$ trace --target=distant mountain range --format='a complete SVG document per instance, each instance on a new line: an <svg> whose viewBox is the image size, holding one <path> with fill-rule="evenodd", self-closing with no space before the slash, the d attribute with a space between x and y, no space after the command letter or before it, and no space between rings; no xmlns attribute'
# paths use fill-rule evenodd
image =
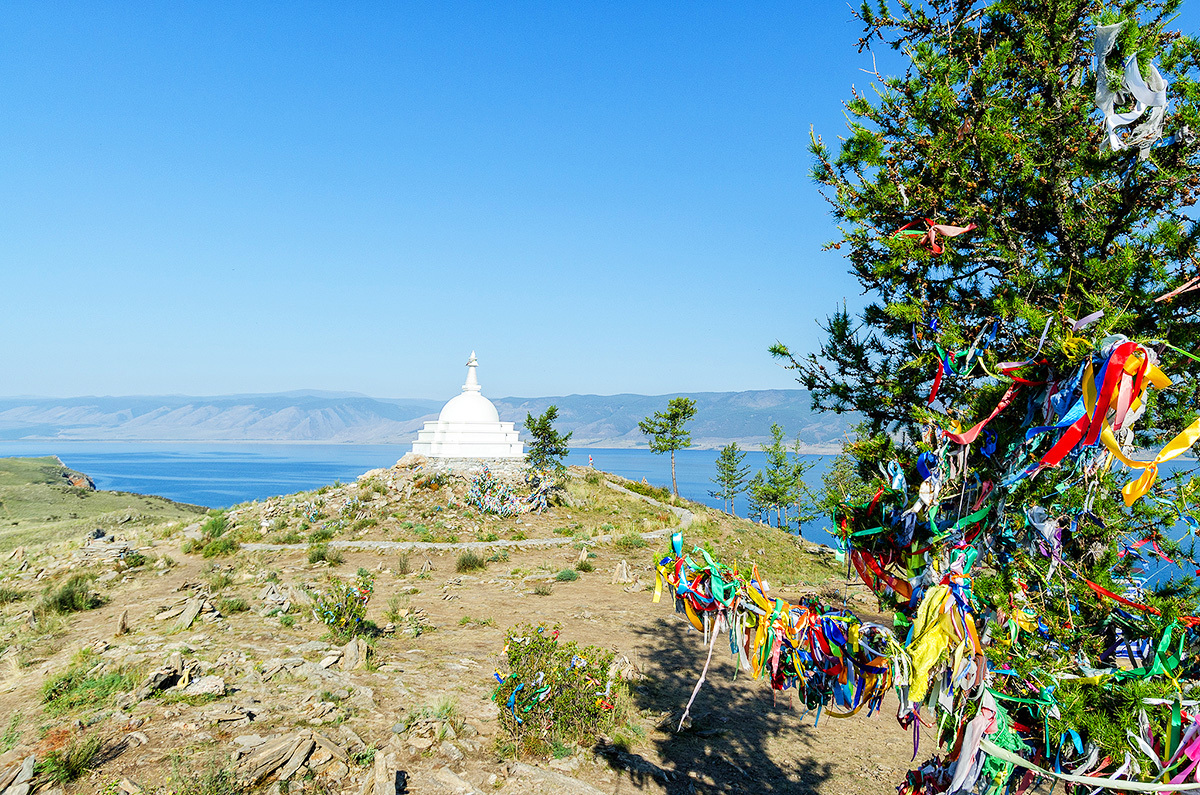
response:
<svg viewBox="0 0 1200 795"><path fill-rule="evenodd" d="M0 440L209 441L304 442L379 444L411 442L425 421L436 419L444 401L417 399L381 399L346 393L300 391L287 393L206 397L154 396L57 398L18 397L0 399ZM735 441L745 448L754 448L769 440L769 425L778 421L791 441L798 438L809 452L828 452L838 447L856 418L850 415L813 414L806 390L689 393L697 404L697 416L690 425L694 447L713 448ZM653 396L622 394L493 399L502 420L513 421L520 429L527 413L539 414L552 404L559 408L559 430L573 432L572 447L645 447L637 421L665 407L672 395Z"/></svg>

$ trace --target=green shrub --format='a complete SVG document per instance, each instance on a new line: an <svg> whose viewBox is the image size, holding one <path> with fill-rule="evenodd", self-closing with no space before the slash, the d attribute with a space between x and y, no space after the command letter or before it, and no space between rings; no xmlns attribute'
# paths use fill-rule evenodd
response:
<svg viewBox="0 0 1200 795"><path fill-rule="evenodd" d="M631 481L622 484L625 488L638 494L662 501L669 501L672 495L671 491L664 487L655 487L643 482L635 482Z"/></svg>
<svg viewBox="0 0 1200 795"><path fill-rule="evenodd" d="M414 478L413 485L416 488L421 488L433 490L439 488L449 482L449 477L445 473L439 472L429 473L421 474Z"/></svg>
<svg viewBox="0 0 1200 795"><path fill-rule="evenodd" d="M74 736L62 749L51 751L36 765L38 774L47 778L55 784L64 785L76 781L89 771L95 762L104 742L98 735L88 737Z"/></svg>
<svg viewBox="0 0 1200 795"><path fill-rule="evenodd" d="M583 560L576 563L575 568L577 571L585 573L594 571L594 565L589 561Z"/></svg>
<svg viewBox="0 0 1200 795"><path fill-rule="evenodd" d="M334 634L340 637L347 637L368 631L365 620L367 605L373 593L374 587L374 577L370 572L360 569L354 581L349 582L333 578L329 579L325 592L314 594L314 617L329 627Z"/></svg>
<svg viewBox="0 0 1200 795"><path fill-rule="evenodd" d="M229 527L228 520L224 513L217 513L209 518L201 528L201 533L202 537L209 540L221 537Z"/></svg>
<svg viewBox="0 0 1200 795"><path fill-rule="evenodd" d="M227 556L237 551L239 544L232 538L224 536L213 540L204 545L201 553L204 558L209 558Z"/></svg>
<svg viewBox="0 0 1200 795"><path fill-rule="evenodd" d="M285 614L281 614L279 618L281 625L285 627L292 627L295 625L296 621L295 617L291 615Z"/></svg>
<svg viewBox="0 0 1200 795"><path fill-rule="evenodd" d="M86 651L79 654L68 668L43 683L40 694L47 713L56 716L79 708L93 708L107 705L117 693L129 691L136 685L134 674L125 671L93 672L98 662L97 657L93 652Z"/></svg>
<svg viewBox="0 0 1200 795"><path fill-rule="evenodd" d="M230 574L223 572L215 572L209 576L207 581L209 586L210 592L217 592L232 584L233 578Z"/></svg>
<svg viewBox="0 0 1200 795"><path fill-rule="evenodd" d="M411 573L411 563L409 553L403 553L398 556L396 563L396 573L403 576Z"/></svg>
<svg viewBox="0 0 1200 795"><path fill-rule="evenodd" d="M52 586L43 594L39 607L39 612L50 612L62 614L91 610L103 605L103 599L92 590L90 576L82 574L72 575L65 583L56 588Z"/></svg>
<svg viewBox="0 0 1200 795"><path fill-rule="evenodd" d="M641 536L635 532L629 532L613 540L614 545L618 550L627 551L634 550L646 547L648 543Z"/></svg>
<svg viewBox="0 0 1200 795"><path fill-rule="evenodd" d="M365 517L357 520L350 526L349 530L353 532L358 531L372 527L377 526L378 520L372 517Z"/></svg>
<svg viewBox="0 0 1200 795"><path fill-rule="evenodd" d="M171 777L175 784L172 791L175 795L245 795L251 791L251 785L239 780L235 772L229 769L218 767L215 763L204 769L197 771L193 765L185 765L178 757L173 760Z"/></svg>
<svg viewBox="0 0 1200 795"><path fill-rule="evenodd" d="M0 753L6 753L16 746L21 736L19 728L23 714L14 711L11 716L6 730L3 736L0 736Z"/></svg>
<svg viewBox="0 0 1200 795"><path fill-rule="evenodd" d="M558 629L525 624L508 630L505 640L505 654L509 673L491 695L499 708L499 724L518 752L550 756L556 743L564 745L591 744L598 734L609 732L623 717L624 705L628 703L627 686L615 672L612 665L616 652L593 646L581 648L574 641L560 642Z"/></svg>
<svg viewBox="0 0 1200 795"><path fill-rule="evenodd" d="M278 543L285 544L293 544L302 543L303 537L295 530L291 530L278 539Z"/></svg>
<svg viewBox="0 0 1200 795"><path fill-rule="evenodd" d="M250 607L249 601L242 597L234 596L219 599L217 603L218 610L224 615L230 615L242 612L248 611Z"/></svg>
<svg viewBox="0 0 1200 795"><path fill-rule="evenodd" d="M0 586L0 605L7 604L23 600L29 596L28 592L8 587Z"/></svg>
<svg viewBox="0 0 1200 795"><path fill-rule="evenodd" d="M146 565L148 558L138 550L134 550L127 553L122 560L123 565L127 568L134 568Z"/></svg>
<svg viewBox="0 0 1200 795"><path fill-rule="evenodd" d="M564 569L555 576L555 580L561 582L567 582L574 581L579 579L579 574L573 569Z"/></svg>
<svg viewBox="0 0 1200 795"><path fill-rule="evenodd" d="M335 535L334 530L327 526L322 526L308 535L308 542L315 544L326 542L332 539Z"/></svg>
<svg viewBox="0 0 1200 795"><path fill-rule="evenodd" d="M455 569L459 573L464 573L486 569L487 562L484 556L473 550L465 550L458 556Z"/></svg>
<svg viewBox="0 0 1200 795"><path fill-rule="evenodd" d="M552 586L548 583L539 583L534 586L533 591L534 595L543 596L548 596L552 594Z"/></svg>
<svg viewBox="0 0 1200 795"><path fill-rule="evenodd" d="M591 485L600 485L603 479L600 473L596 471L589 471L584 477L584 481Z"/></svg>
<svg viewBox="0 0 1200 795"><path fill-rule="evenodd" d="M307 555L307 559L310 564L315 564L323 561L327 561L329 550L328 544L314 544L309 546Z"/></svg>

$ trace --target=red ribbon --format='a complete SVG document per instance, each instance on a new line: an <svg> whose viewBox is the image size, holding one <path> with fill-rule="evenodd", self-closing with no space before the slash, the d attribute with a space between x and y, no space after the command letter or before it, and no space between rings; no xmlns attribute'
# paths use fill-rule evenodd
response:
<svg viewBox="0 0 1200 795"><path fill-rule="evenodd" d="M1013 383L1005 393L993 411L986 418L964 433L956 434L944 431L943 435L960 445L971 444L988 423L1009 405L1021 387L1018 383Z"/></svg>

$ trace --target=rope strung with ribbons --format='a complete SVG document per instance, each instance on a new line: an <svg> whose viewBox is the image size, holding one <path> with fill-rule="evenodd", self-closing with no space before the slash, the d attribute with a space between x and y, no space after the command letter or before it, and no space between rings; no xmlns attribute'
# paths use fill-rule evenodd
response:
<svg viewBox="0 0 1200 795"><path fill-rule="evenodd" d="M1082 362L1056 369L1041 353L1049 325L1032 358L988 367L983 359L996 328L985 328L969 350L943 359L980 370L1004 388L982 418L965 431L949 418L916 459L881 464L871 498L838 506L834 518L849 567L895 612L894 631L813 599L794 604L774 596L751 563L748 572L721 563L705 548L684 552L682 535L674 534L670 553L658 559L654 601L669 587L676 608L702 636L711 656L718 634L726 636L739 669L779 690L794 688L817 717L876 713L889 688L898 695L900 725L913 730L915 760L922 726L933 729L947 749L910 772L899 794L1026 791L1037 777L1052 776L1093 788L1170 791L1200 789L1200 723L1187 693L1196 674L1200 619L1184 614L1140 586L1135 565L1176 565L1181 558L1162 533L1143 529L1123 542L1111 568L1098 569L1083 541L1106 526L1094 507L1102 477L1118 462L1135 472L1120 489L1126 511L1154 492L1160 466L1184 454L1200 437L1200 417L1147 458L1127 449L1129 434L1157 390L1171 387L1153 348L1120 336L1104 337ZM1131 721L1119 748L1089 731L1086 715L1125 709ZM1060 638L1072 632L1096 636L1098 666L1071 654ZM1025 503L1035 484L1052 471L1060 481L1045 502ZM1101 317L1094 313L1068 325L1072 335ZM1006 591L996 586L1007 576L1016 586Z"/></svg>

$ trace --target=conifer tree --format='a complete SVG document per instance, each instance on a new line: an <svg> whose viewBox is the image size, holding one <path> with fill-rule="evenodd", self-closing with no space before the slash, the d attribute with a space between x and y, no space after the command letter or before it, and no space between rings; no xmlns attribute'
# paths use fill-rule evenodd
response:
<svg viewBox="0 0 1200 795"><path fill-rule="evenodd" d="M560 476L565 470L563 459L570 453L568 443L573 433L560 434L553 426L558 417L557 405L550 405L541 415L536 418L529 412L524 424L529 436L525 459L527 464L531 470L548 472Z"/></svg>
<svg viewBox="0 0 1200 795"><path fill-rule="evenodd" d="M812 464L790 455L784 440L784 430L777 422L771 425L772 443L763 447L765 466L757 475L751 486L755 502L769 515L770 511L775 511L776 525L781 528L790 526L789 510L795 505L798 525L802 525L811 516L808 507L811 501L802 477Z"/></svg>
<svg viewBox="0 0 1200 795"><path fill-rule="evenodd" d="M710 496L722 499L725 512L737 516L734 503L737 496L745 491L750 467L744 464L746 453L739 448L736 441L722 448L716 462L716 476L711 480L719 487L709 492Z"/></svg>
<svg viewBox="0 0 1200 795"><path fill-rule="evenodd" d="M859 412L866 421L848 447L860 483L838 485L842 491L875 498L840 504L834 517L849 543L891 580L860 568L898 612L901 630L928 589L948 580L959 587L991 668L1012 674L987 680L999 699L1025 695L1032 680L1053 691L1051 702L1000 702L1021 725L1045 726L1010 747L1079 766L1083 760L1058 740L1078 730L1085 746L1120 761L1145 709L1155 727L1170 724L1169 708L1146 706L1141 698L1178 698L1176 677L1195 676L1196 631L1184 629L1198 608L1192 581L1164 576L1140 590L1129 545L1149 542L1194 570L1196 556L1176 543L1176 520L1196 521L1200 480L1164 468L1147 499L1121 486L1140 474L1113 463L1112 447L1084 438L1069 446L1075 403L1096 413L1095 430L1108 423L1121 453L1145 460L1196 419L1200 385L1200 299L1195 202L1200 184L1200 42L1168 28L1181 3L1007 0L991 3L932 0L891 10L885 1L861 6L861 48L892 48L907 59L903 75L876 75L874 91L854 91L846 106L851 130L836 149L813 137L814 176L830 204L840 232L828 246L844 254L867 299L862 311L834 310L818 353L799 357L780 342L771 351L796 370L819 410ZM1125 340L1142 346L1125 375L1138 380L1155 360L1173 383L1147 392L1136 425L1120 427L1130 406L1088 407L1088 386L1104 371L1123 384L1122 366L1106 369ZM1165 111L1118 96L1112 137L1095 99L1122 85L1122 75L1151 76L1160 69L1170 104ZM1115 638L1153 650L1124 664L1146 672L1133 679L1119 674ZM1094 664L1108 672L1102 686L1078 679ZM1096 42L1111 33L1116 45L1095 65ZM1153 764L1142 757L1141 781L1153 776ZM924 786L912 773L905 793ZM963 431L989 421L977 438Z"/></svg>
<svg viewBox="0 0 1200 795"><path fill-rule="evenodd" d="M648 438L650 451L656 454L670 452L671 458L672 490L675 496L679 496L676 478L675 454L677 450L684 449L691 446L690 432L686 428L686 423L694 418L696 411L695 401L686 397L677 397L670 400L666 411L656 412L651 416L639 421L639 428Z"/></svg>

